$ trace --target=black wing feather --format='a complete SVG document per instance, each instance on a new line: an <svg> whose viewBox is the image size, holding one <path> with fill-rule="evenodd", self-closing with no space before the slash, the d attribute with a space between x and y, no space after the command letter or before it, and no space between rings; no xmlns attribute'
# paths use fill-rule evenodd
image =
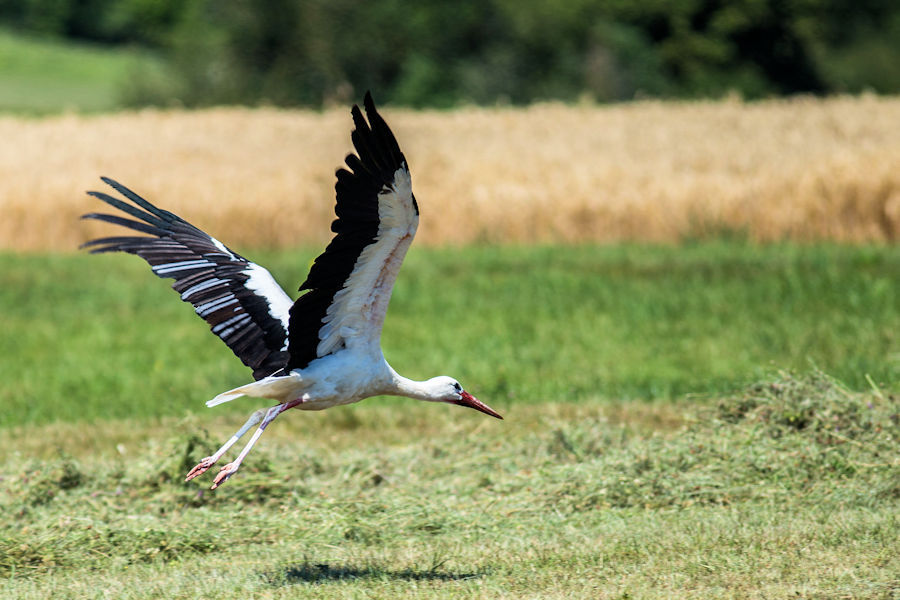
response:
<svg viewBox="0 0 900 600"><path fill-rule="evenodd" d="M288 353L284 348L287 337L286 325L270 311L276 299L267 298L246 286L251 268L262 269L238 254L216 243L210 236L172 213L158 208L114 180L101 178L134 205L100 192L87 192L92 196L139 220L101 213L86 214L81 218L97 220L121 226L154 237L136 236L117 236L95 239L81 245L92 253L119 251L138 255L148 262L157 276L176 280L172 286L210 326L211 330L227 344L243 363L252 369L254 378L259 379L277 372L287 364Z"/></svg>
<svg viewBox="0 0 900 600"><path fill-rule="evenodd" d="M351 112L355 128L350 136L357 154L349 154L345 160L347 168L337 170L335 218L330 229L336 234L323 253L315 260L306 280L299 288L306 293L299 297L290 310L289 357L287 369L303 368L318 357L319 332L323 325L323 319L336 293L341 289L352 272L358 258L365 248L376 241L379 227L378 194L386 186L391 186L395 172L407 163L391 130L377 112L371 94L367 92L364 99L367 122L358 106L354 105Z"/></svg>

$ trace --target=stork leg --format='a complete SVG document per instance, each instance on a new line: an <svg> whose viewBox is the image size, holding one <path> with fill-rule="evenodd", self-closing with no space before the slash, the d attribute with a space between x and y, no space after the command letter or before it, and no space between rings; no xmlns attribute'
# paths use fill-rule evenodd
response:
<svg viewBox="0 0 900 600"><path fill-rule="evenodd" d="M268 409L258 428L234 461L222 467L220 471L215 478L211 489L215 489L234 474L237 470L246 456L250 451L265 429L278 415L287 410L301 404L301 400L294 400L289 402L283 403Z"/></svg>
<svg viewBox="0 0 900 600"><path fill-rule="evenodd" d="M218 450L214 454L203 459L187 473L185 481L189 481L205 472L214 464L248 431L262 421L267 412L267 409L259 409L253 413L242 427Z"/></svg>

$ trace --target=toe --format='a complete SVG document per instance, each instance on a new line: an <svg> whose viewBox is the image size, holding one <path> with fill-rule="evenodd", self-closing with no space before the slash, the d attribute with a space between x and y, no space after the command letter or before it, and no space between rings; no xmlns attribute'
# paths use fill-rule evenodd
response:
<svg viewBox="0 0 900 600"><path fill-rule="evenodd" d="M210 489L214 490L220 485L226 481L232 475L238 470L234 467L232 463L230 463L222 467L220 471L216 476Z"/></svg>
<svg viewBox="0 0 900 600"><path fill-rule="evenodd" d="M205 472L214 464L210 457L205 458L188 472L185 479L186 482L189 481Z"/></svg>

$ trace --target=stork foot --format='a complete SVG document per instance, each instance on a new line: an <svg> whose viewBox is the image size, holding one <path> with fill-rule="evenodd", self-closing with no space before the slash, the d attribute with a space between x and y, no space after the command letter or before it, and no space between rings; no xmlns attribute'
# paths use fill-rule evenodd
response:
<svg viewBox="0 0 900 600"><path fill-rule="evenodd" d="M221 468L219 473L216 476L210 489L214 490L223 483L235 473L236 473L239 467L240 463L236 461L226 465Z"/></svg>
<svg viewBox="0 0 900 600"><path fill-rule="evenodd" d="M217 458L210 456L203 459L186 474L185 482L189 481L198 476L206 472L216 462Z"/></svg>

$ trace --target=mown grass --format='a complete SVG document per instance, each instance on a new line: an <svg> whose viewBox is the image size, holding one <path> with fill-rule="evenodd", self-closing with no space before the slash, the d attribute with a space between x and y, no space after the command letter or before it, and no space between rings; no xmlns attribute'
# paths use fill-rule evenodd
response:
<svg viewBox="0 0 900 600"><path fill-rule="evenodd" d="M900 250L892 247L758 246L737 242L715 242L676 247L626 245L611 247L413 249L398 280L382 339L387 359L401 372L420 380L443 372L459 378L468 389L499 410L524 403L618 399L666 399L688 394L713 395L736 389L776 366L806 371L815 364L858 389L867 389L868 379L894 390L900 377L896 275L900 270ZM4 254L0 263L0 312L3 316L0 370L0 425L156 417L205 411L204 400L249 380L249 373L164 282L154 277L142 261L132 256L47 255ZM304 277L314 251L247 253L266 264L291 293ZM247 401L218 410L250 412Z"/></svg>
<svg viewBox="0 0 900 600"><path fill-rule="evenodd" d="M3 597L216 598L348 597L645 598L895 598L900 591L900 466L896 454L900 425L900 400L880 390L858 395L818 372L800 378L784 372L713 404L571 404L517 405L502 423L451 407L413 406L401 411L373 404L314 414L290 414L271 427L242 473L214 493L204 490L206 482L181 483L182 472L215 445L199 421L115 422L79 428L68 425L31 426L18 439L0 438L0 451L5 455L0 488L0 593ZM63 452L41 460L37 438Z"/></svg>
<svg viewBox="0 0 900 600"><path fill-rule="evenodd" d="M159 70L155 60L145 53L48 39L18 34L0 27L0 112L35 115L65 111L84 111L95 112L115 109L121 105L123 84L128 78L137 76L137 68Z"/></svg>

